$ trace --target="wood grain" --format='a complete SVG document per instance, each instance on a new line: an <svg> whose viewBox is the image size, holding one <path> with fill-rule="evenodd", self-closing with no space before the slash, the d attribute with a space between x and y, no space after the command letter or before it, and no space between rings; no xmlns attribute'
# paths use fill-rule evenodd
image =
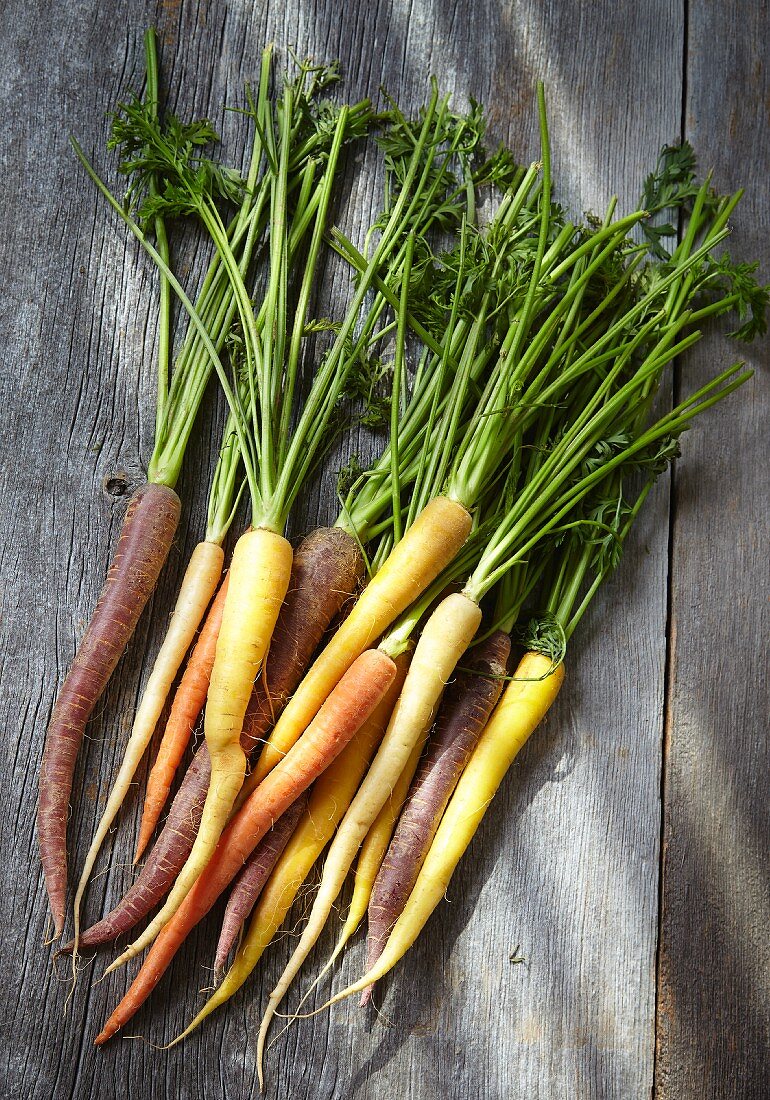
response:
<svg viewBox="0 0 770 1100"><path fill-rule="evenodd" d="M69 130L104 163L105 111L142 81L142 29L154 21L162 33L164 81L174 110L209 114L235 151L244 121L222 107L237 102L267 40L325 60L340 57L349 96L377 95L381 82L409 108L422 101L431 71L462 102L470 93L490 106L491 140L504 139L522 160L536 156L533 82L546 80L559 198L574 209L601 209L616 190L627 209L662 144L681 132L685 3L655 0L632 8L605 0L460 0L377 0L372 3L127 0L117 9L93 0L5 0L0 100L12 139L0 146L4 348L0 397L11 422L2 439L0 518L4 611L0 644L0 734L7 745L0 827L5 857L0 905L2 987L8 991L0 1018L0 1098L104 1100L122 1096L218 1100L258 1096L253 1047L261 1008L288 956L302 905L250 984L183 1047L166 1053L127 1038L95 1052L91 1041L129 979L124 971L97 985L102 960L84 970L65 1016L67 965L52 963L33 827L37 772L53 697L96 597L122 517L121 477L130 487L140 479L152 447L155 287L152 271L83 179L66 143ZM541 1098L646 1098L653 1086L663 720L668 720L666 905L659 1020L667 1032L658 1054L660 1095L684 1100L701 1095L701 1061L715 1065L714 1089L736 1065L750 1087L762 1016L763 894L756 873L768 827L759 805L765 745L755 732L737 737L760 702L760 678L742 676L747 658L762 655L756 588L764 564L761 531L743 518L761 515L757 459L736 474L735 453L758 454L757 386L736 398L728 416L686 439L688 464L677 477L671 615L679 633L665 707L669 495L666 482L656 491L620 569L574 639L566 688L548 723L521 757L426 934L386 986L381 1015L363 1015L351 1004L296 1025L269 1051L267 1095L326 1100ZM213 389L179 488L185 507L176 554L93 723L78 769L69 836L80 858L98 816L185 561L203 525L208 473L223 411ZM740 84L708 83L712 37L704 6L690 21L687 92L690 132L731 179L752 185L755 205L740 221L747 255L765 245L767 214L760 203L767 166L749 143L765 116L743 115ZM171 1040L202 1000L195 990L208 983L220 909L193 935L132 1030L156 1044ZM122 816L88 894L87 914L99 916L120 898L133 877L128 863L139 816L135 800ZM352 169L338 218L358 237L380 201L376 155ZM294 518L295 534L336 513L329 478L319 477L303 495ZM710 886L719 900L719 923L696 907L700 960L686 943L692 890ZM359 974L364 953L358 941L319 997ZM357 431L328 461L331 469L373 443ZM748 21L735 59L724 42L722 64L753 65ZM325 282L321 299L339 305L347 286L340 272ZM718 724L721 756L698 756L699 739ZM206 251L190 236L183 263L200 273ZM727 641L718 671L710 668L712 631ZM742 135L729 156L718 144L732 124ZM730 948L716 972L705 961L717 942ZM734 869L753 908L735 901L729 873ZM316 965L333 946L334 926L310 961ZM704 1033L724 1019L732 1030L705 1042ZM690 360L693 377L709 357ZM696 961L699 982L686 984Z"/></svg>
<svg viewBox="0 0 770 1100"><path fill-rule="evenodd" d="M770 358L766 339L748 350L711 337L686 358L682 372L683 395L734 359L746 357L757 373L739 399L686 437L686 459L675 472L673 502L670 686L667 715L664 893L660 962L657 1094L664 1100L693 1096L758 1100L770 1095L770 900L767 860L770 814L765 782L769 770L770 590L768 505L770 486L767 445L770 416ZM699 0L690 4L685 129L720 191L746 187L729 246L736 259L759 259L765 280L770 272L770 218L766 189L770 165L770 66L767 59L767 5L727 4L718 9ZM714 73L730 74L724 83Z"/></svg>

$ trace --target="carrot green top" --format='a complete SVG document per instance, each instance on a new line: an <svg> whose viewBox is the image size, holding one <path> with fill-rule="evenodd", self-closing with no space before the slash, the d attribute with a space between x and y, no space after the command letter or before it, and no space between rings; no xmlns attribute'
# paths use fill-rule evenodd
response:
<svg viewBox="0 0 770 1100"><path fill-rule="evenodd" d="M679 453L679 438L695 417L730 394L752 375L739 364L726 369L668 412L656 418L651 409L664 371L679 353L700 339L696 325L705 318L736 311L742 323L732 335L748 341L764 330L768 290L754 281L755 265L733 264L727 255L716 257L712 250L725 237L727 220L741 196L720 197L711 192L709 179L697 186L691 149L665 149L656 174L647 178L645 197L654 211L679 203L690 216L686 231L671 256L663 247L660 227L646 225L648 263L639 270L637 289L609 328L611 359L592 344L561 371L561 393L569 414L545 415L530 440L531 454L518 483L516 498L489 541L465 589L476 598L498 584L496 624L510 630L523 604L516 589L534 562L546 579L539 598L543 613L530 620L523 643L559 661L570 638L603 581L616 566L628 532L655 481ZM602 359L602 367L592 383L580 361ZM583 378L578 390L569 391L577 376ZM677 191L666 184L673 173Z"/></svg>
<svg viewBox="0 0 770 1100"><path fill-rule="evenodd" d="M211 372L214 368L235 403L239 386L232 387L221 357L236 324L253 339L257 327L246 284L256 247L272 217L276 182L276 111L269 99L271 49L263 51L256 102L247 88L247 114L254 126L247 177L204 156L202 148L218 139L207 119L185 124L159 111L157 53L154 32L149 30L145 38L147 89L144 101L136 97L120 106L113 118L109 147L121 151L120 171L130 179L125 201L119 202L91 167L78 143L72 138L73 148L95 184L155 262L161 276L161 313L155 447L148 469L149 480L173 486L178 478L183 458ZM280 179L284 198L297 196L297 206L311 220L319 205L312 195L324 168L338 153L340 110L332 110L321 93L338 76L335 69L303 64L294 80L286 83L286 107L280 126L283 171ZM171 269L163 218L196 215L207 229L214 245L214 256L194 307ZM220 469L214 482L225 496L212 507L211 521L218 534L232 511L232 489L238 464L233 448L229 449L225 470ZM171 373L169 366L169 290L176 292L192 322ZM365 132L372 114L367 101L346 108L345 138ZM241 449L249 434L248 411L245 417L236 415L231 427ZM219 208L234 205L237 213L226 225Z"/></svg>
<svg viewBox="0 0 770 1100"><path fill-rule="evenodd" d="M549 576L548 616L567 640L616 556L615 551L655 479L678 452L678 438L695 416L727 396L751 376L740 364L727 369L665 415L655 417L651 410L662 376L678 354L699 340L701 320L735 310L743 323L735 334L746 340L763 330L768 291L753 280L754 265L735 264L713 252L727 234L726 224L741 195L714 196L708 180L696 186L689 152L669 149L644 189L653 213L676 205L690 216L685 235L670 256L663 247L663 234L642 208L614 222L614 200L604 219L575 229L550 204L547 155L543 155L544 186L535 230L533 203L505 196L500 214L477 240L488 244L483 265L469 252L475 243L464 232L456 250L456 271L482 275L475 298L458 277L446 339L459 330L461 338L454 374L436 434L428 434L419 462L432 473L410 490L410 509L438 490L448 464L446 438L457 447L448 476L448 495L476 507L476 529L464 551L416 606L408 610L391 630L392 639L406 638L440 591L467 571L464 593L476 602L498 587L497 625L511 628L534 585ZM470 379L478 351L494 346L476 404L452 405L463 400L464 373ZM634 241L628 230L642 221L646 240ZM641 478L644 486L626 505L624 493ZM548 139L540 90L541 130L545 150ZM518 227L522 234L515 249L508 243ZM506 200L519 214L506 221Z"/></svg>

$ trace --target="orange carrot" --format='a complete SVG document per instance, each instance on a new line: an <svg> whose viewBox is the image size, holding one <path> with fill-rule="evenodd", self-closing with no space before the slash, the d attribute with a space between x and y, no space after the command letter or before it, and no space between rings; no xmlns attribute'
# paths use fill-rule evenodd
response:
<svg viewBox="0 0 770 1100"><path fill-rule="evenodd" d="M96 1040L97 1045L103 1044L125 1025L152 991L191 929L204 917L242 868L256 846L275 821L337 756L369 717L390 687L397 670L394 661L378 650L369 650L357 658L329 696L304 734L253 793L223 832L213 856L178 909L157 937L135 980Z"/></svg>
<svg viewBox="0 0 770 1100"><path fill-rule="evenodd" d="M211 606L178 688L155 761L149 776L134 863L140 859L154 831L164 807L178 767L204 705L208 690L229 579L229 573L221 585Z"/></svg>

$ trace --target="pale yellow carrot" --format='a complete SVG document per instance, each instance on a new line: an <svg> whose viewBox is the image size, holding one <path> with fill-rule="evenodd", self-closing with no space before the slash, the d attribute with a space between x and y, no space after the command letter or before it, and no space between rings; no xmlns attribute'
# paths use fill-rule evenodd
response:
<svg viewBox="0 0 770 1100"><path fill-rule="evenodd" d="M414 602L453 559L466 541L471 528L471 516L460 503L440 496L429 503L393 550L386 561L364 590L348 616L314 663L280 717L256 765L254 783L258 783L292 746L310 722L332 689L357 656L372 644L402 612Z"/></svg>
<svg viewBox="0 0 770 1100"><path fill-rule="evenodd" d="M204 720L204 730L211 763L211 777L199 829L191 853L163 907L140 937L108 968L108 973L135 956L154 939L175 913L212 856L245 776L246 758L240 743L243 721L255 679L268 649L279 611L289 585L293 549L288 541L273 531L258 527L240 536L233 553L228 590L216 650Z"/></svg>
<svg viewBox="0 0 770 1100"><path fill-rule="evenodd" d="M563 664L553 668L550 658L538 653L529 652L523 657L459 780L442 819L412 892L388 939L385 949L376 964L363 977L330 1000L328 1006L363 990L388 973L408 951L445 894L454 870L467 849L499 786L517 754L545 716L560 690L564 677Z"/></svg>
<svg viewBox="0 0 770 1100"><path fill-rule="evenodd" d="M257 1046L258 1073L262 1082L262 1062L267 1031L276 1009L320 934L363 839L385 803L417 742L425 736L432 722L444 688L459 659L475 635L481 620L479 606L460 593L453 593L442 601L427 621L415 649L410 668L381 746L332 843L311 913L298 945L271 995L261 1024Z"/></svg>
<svg viewBox="0 0 770 1100"><path fill-rule="evenodd" d="M175 677L193 639L221 577L224 555L221 546L203 541L195 547L186 571L166 636L158 654L138 708L122 762L86 857L74 901L74 934L73 967L75 967L80 928L80 909L83 895L101 846L126 796L137 768L154 732Z"/></svg>

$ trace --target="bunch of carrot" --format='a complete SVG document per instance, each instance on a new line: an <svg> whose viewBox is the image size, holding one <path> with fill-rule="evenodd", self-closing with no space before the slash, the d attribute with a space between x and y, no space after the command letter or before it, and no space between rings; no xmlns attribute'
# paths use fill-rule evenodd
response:
<svg viewBox="0 0 770 1100"><path fill-rule="evenodd" d="M394 104L376 119L367 104L334 107L317 96L335 74L306 65L270 99L270 53L263 56L257 99L247 98L255 134L248 177L213 164L199 150L213 135L208 124L183 125L159 112L154 38L147 36L148 93L121 108L112 125L134 206L119 203L90 166L87 171L159 268L164 333L173 290L189 316L190 332L174 373L185 424L177 427L166 383L159 384L158 433L178 469L207 377L216 372L230 412L211 489L208 531L193 557L76 894L73 951L115 940L164 902L145 930L108 969L151 947L131 987L95 1041L103 1043L123 1027L153 990L188 934L230 887L215 960L218 978L240 936L234 963L184 1036L242 986L273 938L328 844L318 890L296 949L267 1006L258 1038L259 1073L270 1020L321 933L357 857L351 908L328 968L368 914L368 959L363 977L332 1000L370 990L403 957L429 919L518 750L544 718L563 684L567 642L616 561L634 518L692 419L745 383L751 372L733 366L668 413L655 412L658 387L676 356L697 341L702 320L736 311L742 339L763 331L767 290L755 284L751 268L714 255L741 195L723 198L695 180L690 148L666 148L635 212L575 226L554 203L544 93L539 89L541 161L523 169L503 150L485 154L481 110L456 115L434 87L419 117L409 121ZM137 504L128 515L109 582L53 715L41 779L40 841L57 932L64 922L66 781L86 721L158 575L179 514L140 524ZM200 714L205 731L138 879L115 910L81 934L78 907L100 846L123 801L189 650L148 786L136 858L148 848ZM284 533L297 494L344 423L338 414L361 392L390 432L377 461L340 484L341 511L334 526L313 532L294 551ZM377 124L387 179L382 211L360 248L329 224L345 147ZM196 305L171 270L164 217L196 216L215 250L212 268ZM352 298L342 318L314 320L309 313L330 243L354 273ZM244 491L251 500L250 527L237 540L225 581L222 545ZM675 210L687 217L687 230L671 253L656 215ZM483 226L476 222L482 189L494 195L494 211ZM263 282L256 307L249 286L255 270ZM226 225L220 207L235 202L238 213ZM168 379L168 338L158 376ZM306 350L318 337L327 345L313 356ZM525 651L510 672L513 646Z"/></svg>

